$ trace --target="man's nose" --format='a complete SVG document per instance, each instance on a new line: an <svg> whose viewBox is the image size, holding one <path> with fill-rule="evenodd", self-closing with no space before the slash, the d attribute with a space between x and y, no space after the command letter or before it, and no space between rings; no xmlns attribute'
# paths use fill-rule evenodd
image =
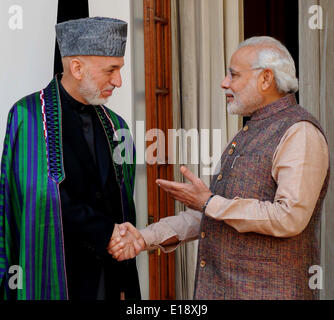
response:
<svg viewBox="0 0 334 320"><path fill-rule="evenodd" d="M118 72L116 73L115 73L111 79L110 83L114 86L118 88L120 88L122 85L122 79L121 74L122 73Z"/></svg>
<svg viewBox="0 0 334 320"><path fill-rule="evenodd" d="M230 80L229 76L226 76L224 80L222 81L221 86L222 89L229 89L230 87Z"/></svg>

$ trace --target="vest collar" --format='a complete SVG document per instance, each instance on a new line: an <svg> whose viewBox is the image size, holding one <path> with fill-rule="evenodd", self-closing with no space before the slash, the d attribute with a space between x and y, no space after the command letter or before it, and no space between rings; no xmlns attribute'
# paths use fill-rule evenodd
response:
<svg viewBox="0 0 334 320"><path fill-rule="evenodd" d="M289 107L294 106L298 104L294 93L287 95L280 99L254 112L251 117L251 121L255 121L262 120L268 118L281 111Z"/></svg>

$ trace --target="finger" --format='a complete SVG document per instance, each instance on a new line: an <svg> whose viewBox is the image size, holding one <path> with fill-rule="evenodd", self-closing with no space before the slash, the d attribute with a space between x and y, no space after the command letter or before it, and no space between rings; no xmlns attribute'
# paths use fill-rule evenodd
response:
<svg viewBox="0 0 334 320"><path fill-rule="evenodd" d="M121 241L121 239L117 238L119 239L112 239L109 243L107 247L107 249L111 249L116 247L117 246L124 247L126 242L125 241Z"/></svg>
<svg viewBox="0 0 334 320"><path fill-rule="evenodd" d="M121 262L125 260L126 260L130 259L127 257L123 254L119 256L116 260L119 262Z"/></svg>
<svg viewBox="0 0 334 320"><path fill-rule="evenodd" d="M112 251L110 252L114 253L125 248L125 244L121 242L122 243L116 244L118 245L110 246L108 247L108 251Z"/></svg>
<svg viewBox="0 0 334 320"><path fill-rule="evenodd" d="M159 179L157 181L156 179L156 183L161 187L166 188L175 188L179 183L172 181L165 180Z"/></svg>
<svg viewBox="0 0 334 320"><path fill-rule="evenodd" d="M118 236L116 237L112 237L110 240L109 244L114 243L115 244L120 242L123 240Z"/></svg>
<svg viewBox="0 0 334 320"><path fill-rule="evenodd" d="M117 250L119 251L115 251L112 249L108 249L108 253L114 257L115 259L120 256L123 252L123 249Z"/></svg>
<svg viewBox="0 0 334 320"><path fill-rule="evenodd" d="M118 260L123 256L124 252L125 251L121 250L116 253L112 254L113 258L117 260Z"/></svg>
<svg viewBox="0 0 334 320"><path fill-rule="evenodd" d="M182 166L180 170L181 172L184 176L186 178L191 182L194 183L199 179L196 175L191 172L187 167L183 166Z"/></svg>
<svg viewBox="0 0 334 320"><path fill-rule="evenodd" d="M167 192L175 191L179 191L183 189L184 188L184 184L176 182L174 182L163 180L157 180L156 182L158 185L160 187Z"/></svg>
<svg viewBox="0 0 334 320"><path fill-rule="evenodd" d="M121 242L121 238L119 237L114 237L116 238L111 238L109 242L108 247L115 245Z"/></svg>
<svg viewBox="0 0 334 320"><path fill-rule="evenodd" d="M127 222L123 224L126 225L128 232L129 232L137 239L143 238L142 237L142 236L138 229L134 227L131 223Z"/></svg>
<svg viewBox="0 0 334 320"><path fill-rule="evenodd" d="M124 237L126 234L128 230L128 224L126 223L122 223L124 224L119 225L119 232L122 237Z"/></svg>

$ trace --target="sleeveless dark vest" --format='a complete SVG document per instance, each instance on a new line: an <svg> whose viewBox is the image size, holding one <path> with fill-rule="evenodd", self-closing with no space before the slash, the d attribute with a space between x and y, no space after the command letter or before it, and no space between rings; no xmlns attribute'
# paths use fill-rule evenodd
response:
<svg viewBox="0 0 334 320"><path fill-rule="evenodd" d="M240 299L255 300L284 299L319 299L319 290L310 290L309 285L309 268L314 265L320 265L320 224L322 203L328 187L329 175L329 170L310 222L307 227L300 235L290 238L278 238L252 233L241 234L223 222L204 216L201 225L201 232L206 235L204 239L200 239L198 257L194 298L207 300L214 299L224 299L231 300ZM309 121L325 134L317 120L304 109L296 104L295 94L291 94L270 105L256 112L247 124L249 130L239 132L234 141L237 145L232 156L227 152L232 148L232 144L228 146L222 156L220 174L224 175L222 180L218 181L217 175L212 178L211 191L216 194L228 199L240 198L274 202L277 185L271 175L273 155L283 136L290 127L300 121Z"/></svg>

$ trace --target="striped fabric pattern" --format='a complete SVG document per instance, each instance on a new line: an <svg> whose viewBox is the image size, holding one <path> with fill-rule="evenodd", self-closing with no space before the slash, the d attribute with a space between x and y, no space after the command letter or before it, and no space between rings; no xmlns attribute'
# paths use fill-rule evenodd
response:
<svg viewBox="0 0 334 320"><path fill-rule="evenodd" d="M63 300L68 299L63 242L59 185L66 177L63 167L61 137L61 110L58 91L57 79L55 77L46 89L23 98L13 106L9 113L7 128L1 164L0 197L0 285L4 299L33 300ZM121 166L122 179L118 181L124 196L122 200L124 215L128 221L134 221L135 212L133 200L135 161L130 166L125 163ZM113 130L112 125L116 130L127 128L125 121L107 108L103 107L97 107L109 115L111 121L105 121L104 125L106 132ZM9 273L10 266L20 266L22 270L22 289L14 290L10 286L10 279L13 275ZM117 147L115 143L111 143L111 153ZM127 147L135 148L130 140ZM130 149L126 149L124 153L128 154ZM112 134L109 139L113 139Z"/></svg>

